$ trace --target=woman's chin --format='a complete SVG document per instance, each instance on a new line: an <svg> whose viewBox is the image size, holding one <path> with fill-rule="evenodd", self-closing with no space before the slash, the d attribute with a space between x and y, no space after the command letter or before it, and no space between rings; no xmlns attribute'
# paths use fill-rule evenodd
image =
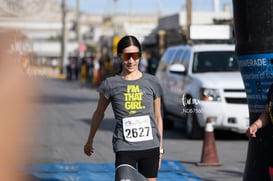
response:
<svg viewBox="0 0 273 181"><path fill-rule="evenodd" d="M135 71L138 70L134 67L127 67L127 71L130 73Z"/></svg>

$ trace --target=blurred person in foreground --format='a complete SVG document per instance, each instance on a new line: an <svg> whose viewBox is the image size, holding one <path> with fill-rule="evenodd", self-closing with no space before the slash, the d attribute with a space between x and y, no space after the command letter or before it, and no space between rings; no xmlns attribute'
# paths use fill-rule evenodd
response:
<svg viewBox="0 0 273 181"><path fill-rule="evenodd" d="M273 100L273 85L272 83L267 94L267 102L264 110L255 122L252 123L247 130L247 136L254 138L256 137L257 130L269 124L273 124L273 104L272 106ZM269 157L269 172L271 181L273 181L273 158L272 155L270 159ZM273 145L273 142L272 143Z"/></svg>
<svg viewBox="0 0 273 181"><path fill-rule="evenodd" d="M84 147L84 151L86 155L91 156L94 152L93 143L96 132L104 116L105 111L110 102L111 102L116 121L116 125L112 141L115 154L115 164L116 168L124 164L127 164L138 169L138 171L148 179L148 181L156 181L163 154L163 145L162 141L163 129L161 113L161 103L162 89L158 79L155 76L143 73L139 70L139 66L141 55L141 46L138 40L133 36L125 36L118 42L118 55L122 63L121 62L122 67L121 72L114 76L105 79L98 88L99 96L98 106L93 115L88 140Z"/></svg>
<svg viewBox="0 0 273 181"><path fill-rule="evenodd" d="M1 57L0 64L0 83L1 87L0 92L0 118L1 122L0 131L0 161L1 159L0 168L0 180L7 181L29 181L29 178L24 177L23 168L28 161L27 150L25 143L25 138L29 132L30 126L32 125L30 122L31 118L30 113L29 95L31 95L31 88L29 80L26 74L26 70L27 66L25 64L27 58L20 55L15 51L11 51L17 41L21 38L18 32L14 30L6 30L0 29L0 36L1 41L0 46L0 53ZM23 60L24 65L21 64Z"/></svg>

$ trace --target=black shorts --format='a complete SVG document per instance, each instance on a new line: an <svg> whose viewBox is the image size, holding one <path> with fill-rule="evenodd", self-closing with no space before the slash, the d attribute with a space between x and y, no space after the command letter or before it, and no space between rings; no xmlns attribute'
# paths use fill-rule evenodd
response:
<svg viewBox="0 0 273 181"><path fill-rule="evenodd" d="M159 161L160 154L159 152L159 148L154 148L152 149L136 151L120 151L116 152L116 158L115 165L116 167L122 164L128 164L138 169L138 170L144 177L149 178L156 178L158 173Z"/></svg>

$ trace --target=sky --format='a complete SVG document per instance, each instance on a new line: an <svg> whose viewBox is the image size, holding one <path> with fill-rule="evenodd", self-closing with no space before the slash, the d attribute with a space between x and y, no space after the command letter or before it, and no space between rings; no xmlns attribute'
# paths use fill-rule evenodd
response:
<svg viewBox="0 0 273 181"><path fill-rule="evenodd" d="M80 7L82 11L93 14L94 13L101 13L114 14L115 12L119 12L131 14L136 13L153 13L168 14L173 14L179 12L182 8L182 11L186 6L186 0L80 0ZM192 4L193 10L208 11L213 9L213 0L192 0ZM227 3L232 7L232 0L220 0L220 7L222 10L223 4ZM65 0L70 5L76 7L77 0ZM62 0L57 0L60 1Z"/></svg>

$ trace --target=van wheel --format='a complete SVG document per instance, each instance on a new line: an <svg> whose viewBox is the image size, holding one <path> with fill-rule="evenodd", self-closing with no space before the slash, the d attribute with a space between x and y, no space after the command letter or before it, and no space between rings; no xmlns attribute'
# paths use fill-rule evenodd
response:
<svg viewBox="0 0 273 181"><path fill-rule="evenodd" d="M167 130L173 129L174 127L174 122L171 120L167 118L167 112L165 110L163 103L161 103L161 114L163 122L163 128Z"/></svg>
<svg viewBox="0 0 273 181"><path fill-rule="evenodd" d="M196 113L187 113L186 118L186 127L185 125L187 137L191 139L200 139L202 138L204 133L204 129L201 127L200 126L198 122Z"/></svg>

